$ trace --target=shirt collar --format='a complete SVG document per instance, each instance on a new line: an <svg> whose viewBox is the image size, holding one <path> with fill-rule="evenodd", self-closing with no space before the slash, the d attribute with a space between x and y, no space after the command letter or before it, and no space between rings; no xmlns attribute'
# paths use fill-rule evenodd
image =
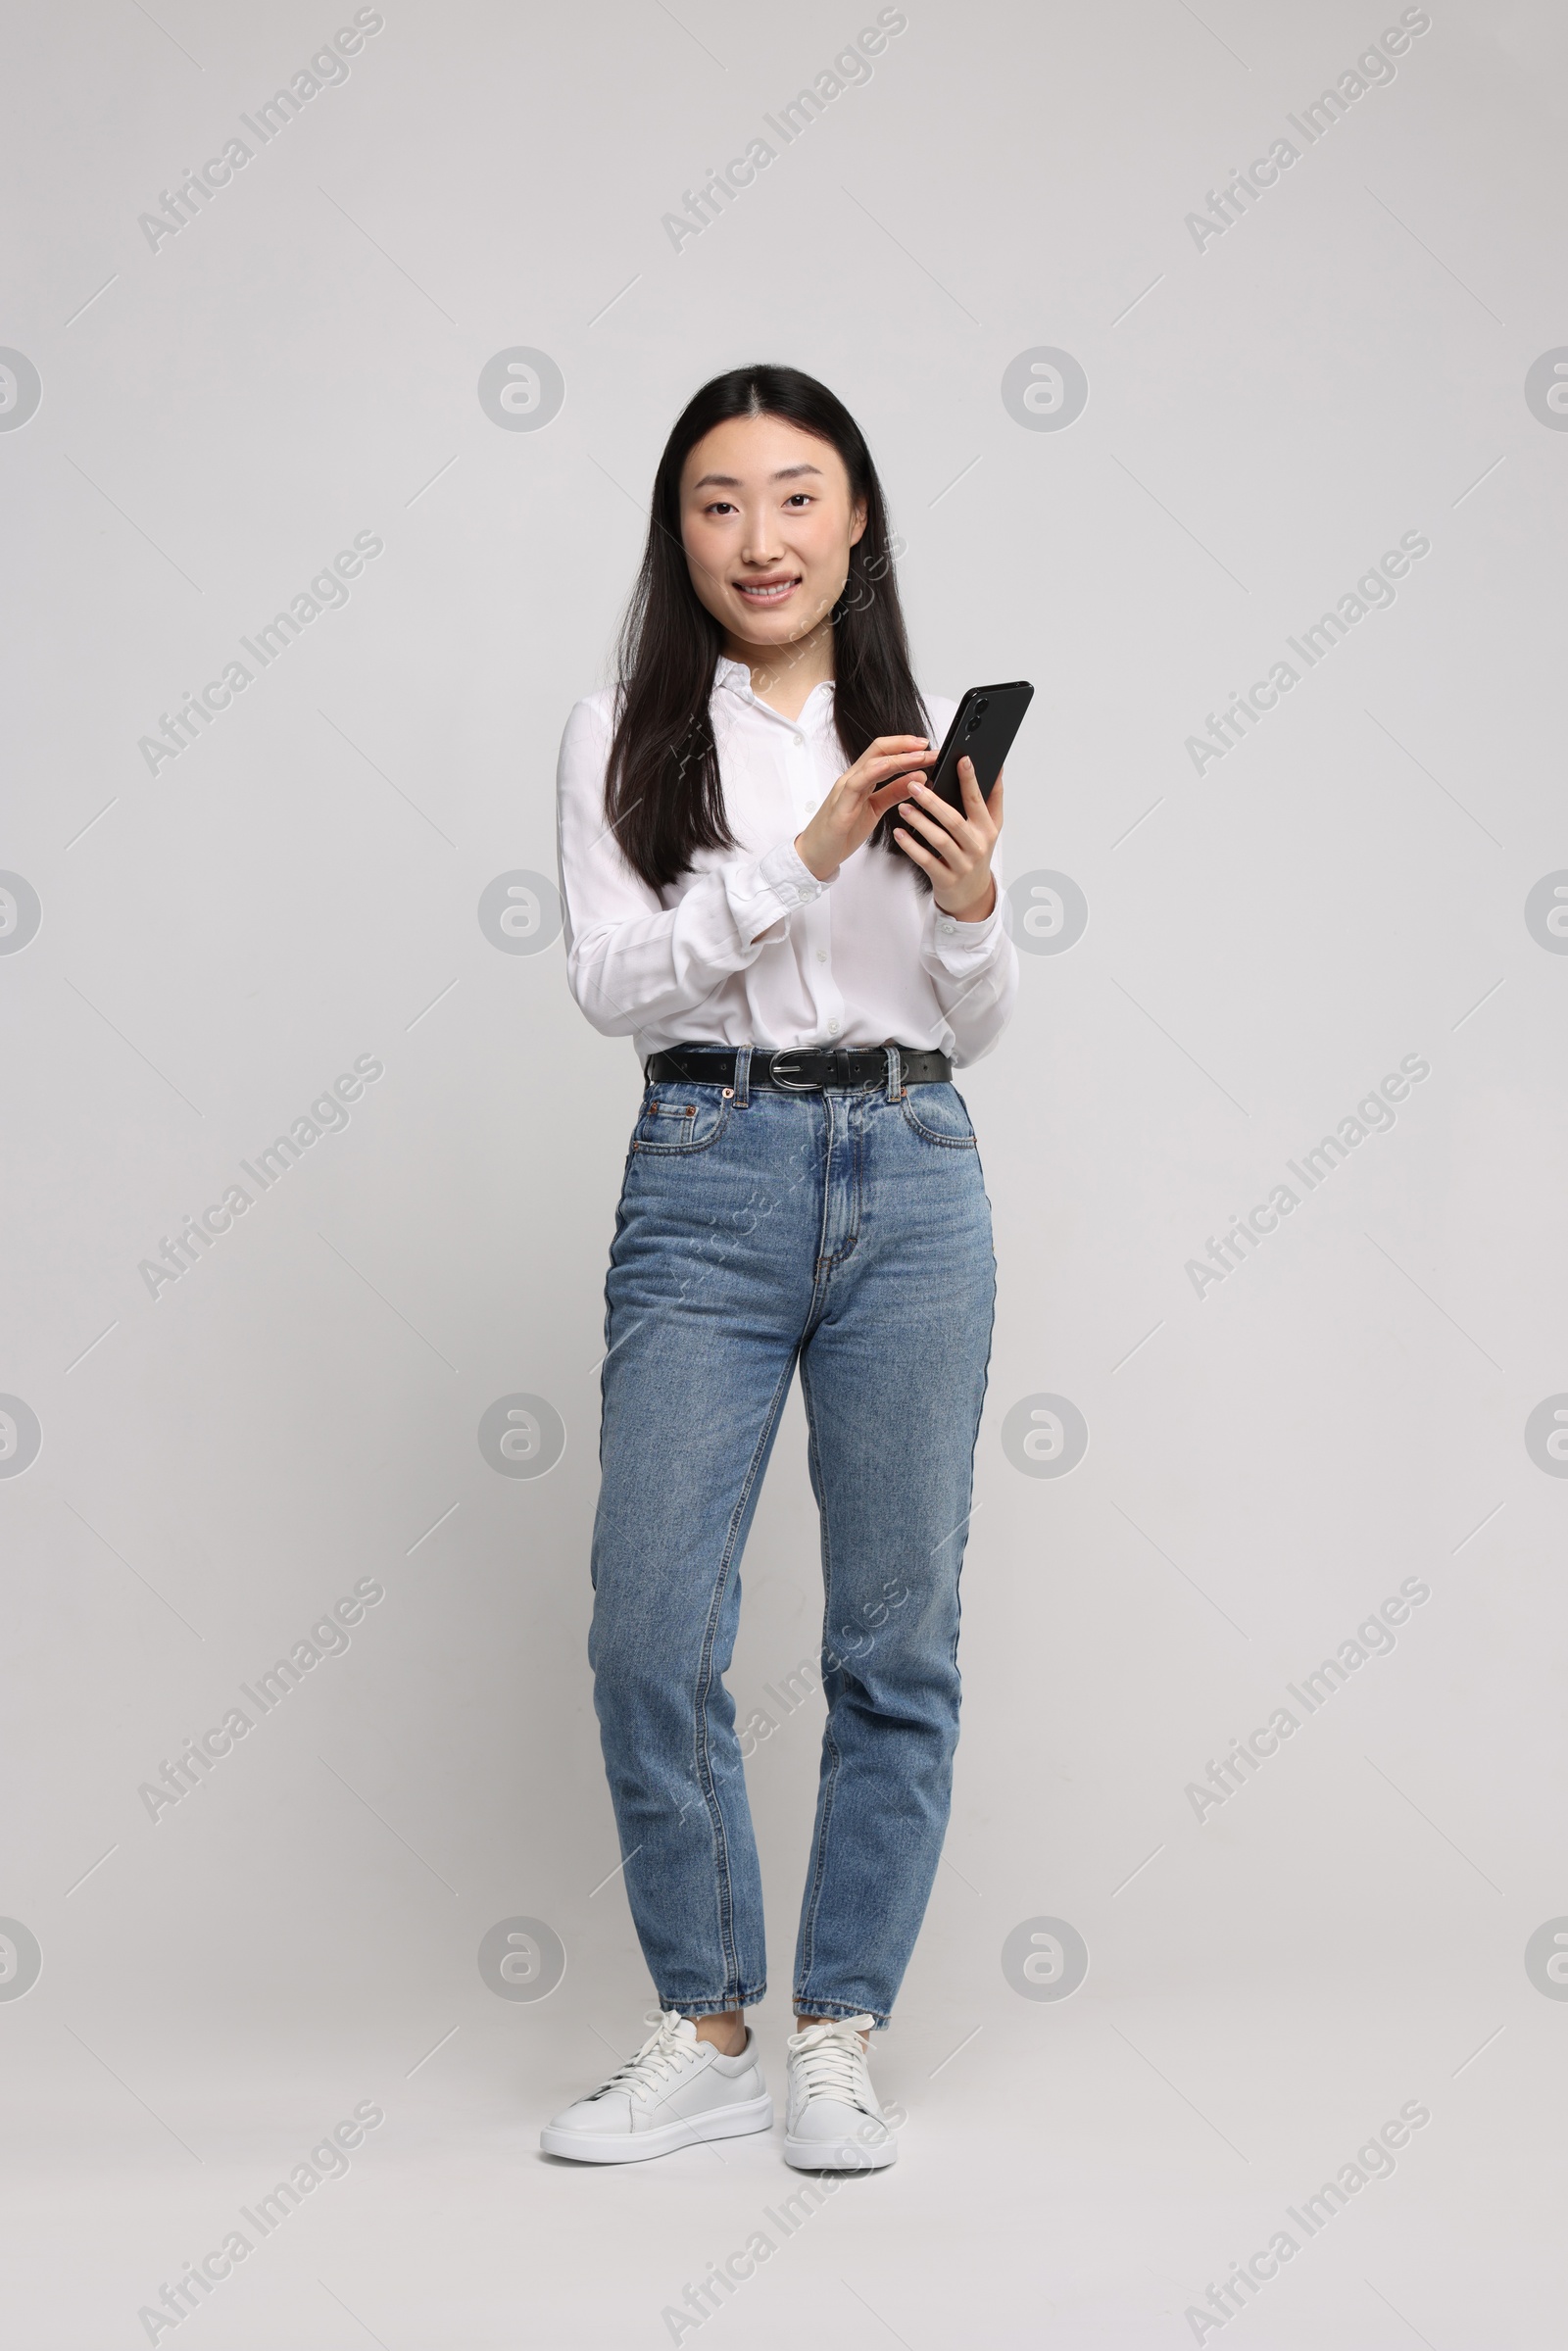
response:
<svg viewBox="0 0 1568 2351"><path fill-rule="evenodd" d="M834 689L833 681L821 681L811 692L803 708L799 721L786 720L755 695L752 688L750 667L745 663L720 655L714 672L714 690L728 689L771 717L779 717L782 724L795 725L803 722L817 710L831 710Z"/></svg>

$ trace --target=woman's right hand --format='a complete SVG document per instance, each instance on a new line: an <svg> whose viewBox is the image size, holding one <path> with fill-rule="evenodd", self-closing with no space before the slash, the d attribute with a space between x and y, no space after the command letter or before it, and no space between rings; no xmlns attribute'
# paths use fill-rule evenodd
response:
<svg viewBox="0 0 1568 2351"><path fill-rule="evenodd" d="M930 739L906 734L877 737L831 788L795 843L797 852L816 879L825 882L833 876L845 859L865 843L886 810L906 794L910 783L924 780L925 769L912 767L914 761L929 754Z"/></svg>

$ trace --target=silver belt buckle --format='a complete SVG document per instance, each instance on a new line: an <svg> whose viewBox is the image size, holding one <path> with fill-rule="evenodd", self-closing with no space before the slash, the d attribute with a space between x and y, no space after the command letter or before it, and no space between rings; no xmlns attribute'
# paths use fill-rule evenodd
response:
<svg viewBox="0 0 1568 2351"><path fill-rule="evenodd" d="M796 1053L786 1050L776 1052L769 1056L768 1073L770 1081L782 1090L805 1092L822 1090L812 1085L794 1082L777 1074L779 1062L786 1062L797 1056Z"/></svg>

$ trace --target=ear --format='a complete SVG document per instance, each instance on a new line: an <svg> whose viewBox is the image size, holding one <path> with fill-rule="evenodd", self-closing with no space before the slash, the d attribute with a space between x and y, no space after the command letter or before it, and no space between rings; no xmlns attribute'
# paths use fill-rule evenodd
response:
<svg viewBox="0 0 1568 2351"><path fill-rule="evenodd" d="M858 543L863 535L867 524L867 512L865 501L858 501L853 513L850 542L852 546Z"/></svg>

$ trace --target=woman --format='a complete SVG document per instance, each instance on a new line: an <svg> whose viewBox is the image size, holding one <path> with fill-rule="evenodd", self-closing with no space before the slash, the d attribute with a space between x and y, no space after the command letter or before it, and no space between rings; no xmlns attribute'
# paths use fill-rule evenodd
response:
<svg viewBox="0 0 1568 2351"><path fill-rule="evenodd" d="M769 2127L773 2116L743 2011L765 1990L760 1883L725 1673L739 1617L739 1561L790 1381L800 1365L822 1543L826 1721L813 1846L797 1945L785 2156L798 2169L879 2168L898 2151L869 2081L866 2034L886 2024L926 1906L946 1826L958 1712L958 1584L991 1335L995 1266L975 1136L950 1071L994 1047L1017 988L994 872L1003 786L986 803L965 760L961 813L930 792L923 773L955 708L916 691L897 594L883 495L860 430L827 388L791 368L754 366L706 384L675 423L656 476L647 550L622 635L619 687L572 710L560 760L560 846L570 987L596 1028L633 1038L649 1081L627 1161L609 1276L590 1662L629 1901L662 2011L657 2031L617 2073L544 2130L548 2153L617 2162Z"/></svg>

